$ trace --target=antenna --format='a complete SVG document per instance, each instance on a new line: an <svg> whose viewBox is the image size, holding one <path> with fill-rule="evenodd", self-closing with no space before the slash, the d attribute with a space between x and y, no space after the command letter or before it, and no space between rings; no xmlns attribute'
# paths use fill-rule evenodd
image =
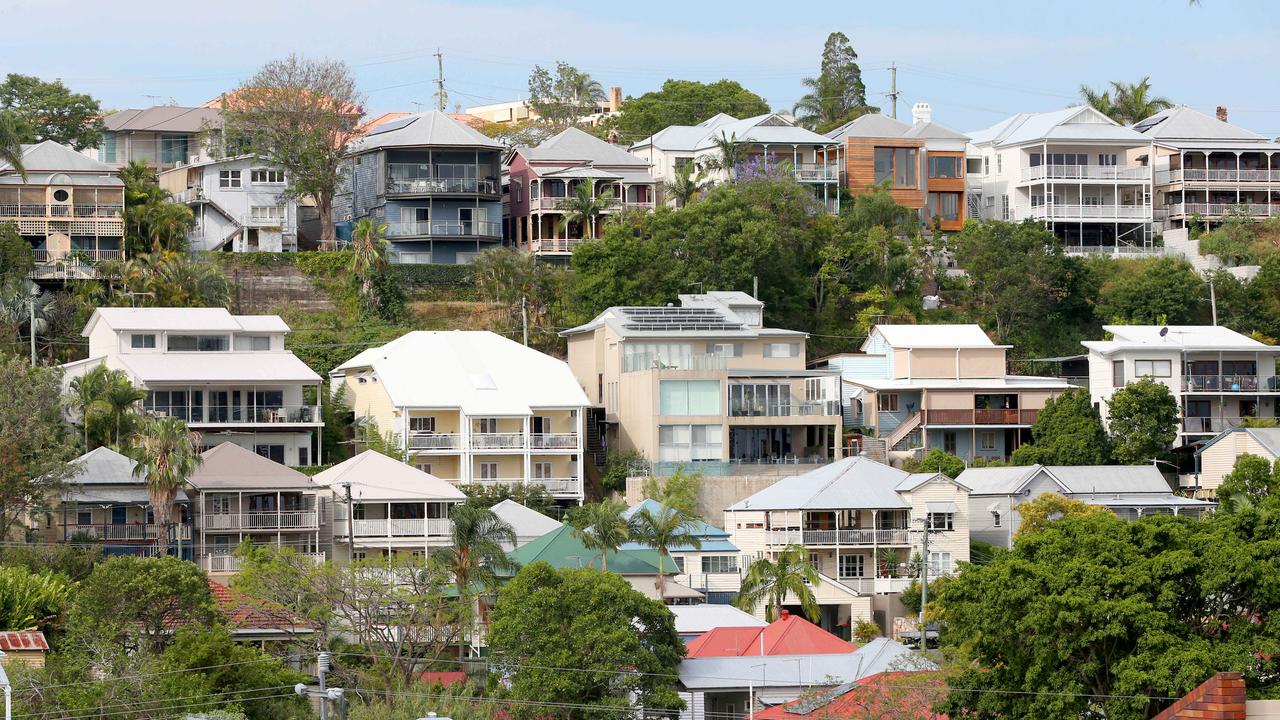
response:
<svg viewBox="0 0 1280 720"><path fill-rule="evenodd" d="M435 56L437 60L438 70L437 78L436 82L437 90L434 96L437 108L440 112L444 112L447 104L447 94L444 88L443 55L438 47Z"/></svg>

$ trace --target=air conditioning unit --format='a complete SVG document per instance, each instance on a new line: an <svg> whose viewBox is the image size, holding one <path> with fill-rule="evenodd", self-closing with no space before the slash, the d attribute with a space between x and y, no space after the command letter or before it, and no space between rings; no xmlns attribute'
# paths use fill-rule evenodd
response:
<svg viewBox="0 0 1280 720"><path fill-rule="evenodd" d="M200 154L194 154L189 156L189 164L195 165L200 162Z"/></svg>

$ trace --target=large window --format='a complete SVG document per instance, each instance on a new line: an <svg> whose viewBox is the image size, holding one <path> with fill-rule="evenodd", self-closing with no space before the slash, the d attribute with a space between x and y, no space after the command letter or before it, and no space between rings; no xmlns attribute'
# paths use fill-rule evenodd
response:
<svg viewBox="0 0 1280 720"><path fill-rule="evenodd" d="M251 182L255 184L283 184L285 181L284 171L281 169L259 168L251 169Z"/></svg>
<svg viewBox="0 0 1280 720"><path fill-rule="evenodd" d="M1113 387L1122 387L1125 383L1125 377L1124 362L1121 360L1117 360L1112 362L1112 379Z"/></svg>
<svg viewBox="0 0 1280 720"><path fill-rule="evenodd" d="M929 178L949 179L960 178L960 166L961 158L953 156L942 156L930 155L928 159Z"/></svg>
<svg viewBox="0 0 1280 720"><path fill-rule="evenodd" d="M104 132L103 135L100 157L100 162L111 163L116 162L117 146L117 138L115 132Z"/></svg>
<svg viewBox="0 0 1280 720"><path fill-rule="evenodd" d="M1058 165L1081 166L1088 164L1088 155L1085 153L1051 153L1047 155L1049 165ZM1044 161L1045 156L1040 153L1031 153L1029 161L1031 166L1035 167L1045 164Z"/></svg>
<svg viewBox="0 0 1280 720"><path fill-rule="evenodd" d="M255 222L267 222L280 223L284 221L285 209L283 206L274 205L272 206L250 206L250 219Z"/></svg>
<svg viewBox="0 0 1280 720"><path fill-rule="evenodd" d="M176 163L187 161L188 140L188 136L184 135L160 135L161 157L161 163Z"/></svg>
<svg viewBox="0 0 1280 720"><path fill-rule="evenodd" d="M223 170L219 172L219 187L225 189L236 189L242 187L241 170Z"/></svg>
<svg viewBox="0 0 1280 720"><path fill-rule="evenodd" d="M188 416L188 395L186 391L169 391L160 390L156 391L149 391L144 403L144 410L159 416L176 417L186 420ZM202 397L198 392L193 394L198 397Z"/></svg>
<svg viewBox="0 0 1280 720"><path fill-rule="evenodd" d="M878 412L897 412L899 409L899 395L895 393L880 393L877 397Z"/></svg>
<svg viewBox="0 0 1280 720"><path fill-rule="evenodd" d="M1171 377L1171 360L1135 360L1135 377L1152 377L1167 378Z"/></svg>
<svg viewBox="0 0 1280 720"><path fill-rule="evenodd" d="M641 371L652 369L689 369L692 364L692 343L626 343L623 347L623 372Z"/></svg>
<svg viewBox="0 0 1280 720"><path fill-rule="evenodd" d="M949 192L929 192L928 197L928 205L930 217L936 217L946 221L955 221L959 219L960 194Z"/></svg>
<svg viewBox="0 0 1280 720"><path fill-rule="evenodd" d="M949 574L953 571L952 556L950 552L931 552L929 561L930 565L930 574L935 575Z"/></svg>
<svg viewBox="0 0 1280 720"><path fill-rule="evenodd" d="M157 347L156 342L156 335L151 333L145 334L135 333L131 335L131 348L136 349L153 349Z"/></svg>
<svg viewBox="0 0 1280 720"><path fill-rule="evenodd" d="M228 350L228 337L224 335L169 335L167 339L167 350L171 352L181 351L216 352Z"/></svg>
<svg viewBox="0 0 1280 720"><path fill-rule="evenodd" d="M706 347L707 354L718 355L724 357L743 357L743 343L708 343Z"/></svg>
<svg viewBox="0 0 1280 720"><path fill-rule="evenodd" d="M838 570L840 578L860 578L865 576L865 556L858 554L840 554L838 561Z"/></svg>
<svg viewBox="0 0 1280 720"><path fill-rule="evenodd" d="M723 433L721 425L660 425L659 430L659 462L680 462L718 460L722 458Z"/></svg>
<svg viewBox="0 0 1280 720"><path fill-rule="evenodd" d="M875 180L878 184L890 180L895 187L917 187L917 148L874 148L874 158Z"/></svg>
<svg viewBox="0 0 1280 720"><path fill-rule="evenodd" d="M411 433L434 433L436 430L436 419L433 415L429 417L413 417L409 418L409 429Z"/></svg>
<svg viewBox="0 0 1280 720"><path fill-rule="evenodd" d="M928 513L926 519L928 529L938 531L949 531L954 529L954 513L945 512L943 513Z"/></svg>
<svg viewBox="0 0 1280 720"><path fill-rule="evenodd" d="M801 347L800 343L765 343L763 346L763 356L767 358L793 358L800 357L801 351Z"/></svg>
<svg viewBox="0 0 1280 720"><path fill-rule="evenodd" d="M776 383L762 384L733 384L729 386L729 396L730 414L737 417L760 416L785 416L791 414L792 397L790 385Z"/></svg>
<svg viewBox="0 0 1280 720"><path fill-rule="evenodd" d="M277 463L281 464L285 464L285 446L281 444L255 444L255 453L263 457L265 457Z"/></svg>
<svg viewBox="0 0 1280 720"><path fill-rule="evenodd" d="M234 339L234 348L238 351L270 351L270 337L265 335L237 335Z"/></svg>
<svg viewBox="0 0 1280 720"><path fill-rule="evenodd" d="M715 416L720 414L720 382L715 380L681 381L662 380L659 385L660 403L660 414L674 416L698 415L703 416Z"/></svg>
<svg viewBox="0 0 1280 720"><path fill-rule="evenodd" d="M701 559L702 572L706 574L727 573L738 573L737 561L736 556L703 556Z"/></svg>

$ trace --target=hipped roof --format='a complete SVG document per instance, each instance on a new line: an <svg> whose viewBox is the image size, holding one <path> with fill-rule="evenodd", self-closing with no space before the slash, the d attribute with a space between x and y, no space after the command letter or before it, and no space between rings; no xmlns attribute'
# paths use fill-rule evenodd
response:
<svg viewBox="0 0 1280 720"><path fill-rule="evenodd" d="M198 490L314 490L318 487L310 478L298 471L264 457L230 442L224 442L201 454L202 462L189 479L190 484Z"/></svg>
<svg viewBox="0 0 1280 720"><path fill-rule="evenodd" d="M346 485L350 484L350 496L353 501L392 501L397 500L452 501L459 502L466 499L466 495L452 484L417 468L373 450L367 450L314 476L313 480L318 485L330 487L340 497L345 497Z"/></svg>

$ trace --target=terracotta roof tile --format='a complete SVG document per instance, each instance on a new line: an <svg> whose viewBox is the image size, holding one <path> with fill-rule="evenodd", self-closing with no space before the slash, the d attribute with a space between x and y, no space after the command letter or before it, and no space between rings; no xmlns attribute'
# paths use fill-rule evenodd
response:
<svg viewBox="0 0 1280 720"><path fill-rule="evenodd" d="M687 658L759 655L797 655L851 653L856 647L799 616L792 615L785 610L780 618L766 627L726 627L716 628L690 641L687 645Z"/></svg>
<svg viewBox="0 0 1280 720"><path fill-rule="evenodd" d="M44 634L38 631L0 631L0 651L10 652L17 651L47 651L49 647Z"/></svg>

